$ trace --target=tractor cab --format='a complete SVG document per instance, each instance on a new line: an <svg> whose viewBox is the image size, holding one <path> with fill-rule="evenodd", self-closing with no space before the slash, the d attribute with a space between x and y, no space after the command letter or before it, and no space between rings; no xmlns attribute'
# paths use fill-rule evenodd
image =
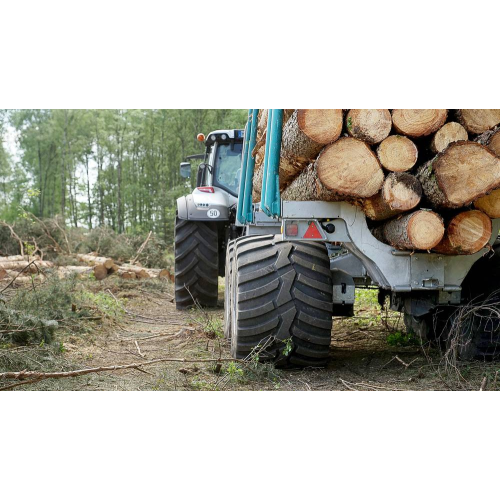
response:
<svg viewBox="0 0 500 500"><path fill-rule="evenodd" d="M233 198L237 199L239 187L241 168L241 160L243 144L243 130L219 130L210 133L206 138L202 133L197 137L200 142L204 142L205 146L205 153L198 155L194 155L186 158L188 161L181 163L181 176L185 177L189 177L191 173L191 164L188 160L199 159L203 160L198 166L196 184L198 191L214 193L215 188L223 190Z"/></svg>

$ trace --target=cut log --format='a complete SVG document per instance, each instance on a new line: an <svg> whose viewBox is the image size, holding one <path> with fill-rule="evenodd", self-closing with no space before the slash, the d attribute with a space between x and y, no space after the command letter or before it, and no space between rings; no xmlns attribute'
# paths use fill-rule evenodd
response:
<svg viewBox="0 0 500 500"><path fill-rule="evenodd" d="M134 280L136 279L136 275L135 272L123 269L120 269L117 274L123 279L130 279Z"/></svg>
<svg viewBox="0 0 500 500"><path fill-rule="evenodd" d="M7 270L3 269L0 268L0 280L2 280L6 278L7 278L8 274Z"/></svg>
<svg viewBox="0 0 500 500"><path fill-rule="evenodd" d="M255 171L254 170L253 183L253 190L258 194L260 199L260 194L262 189L263 173L264 169L262 167Z"/></svg>
<svg viewBox="0 0 500 500"><path fill-rule="evenodd" d="M459 141L449 145L447 149L432 160L423 165L418 169L417 176L422 184L423 190L428 200L434 207L451 208L457 208L467 205L496 188L500 186L500 159L494 155L485 147L475 142Z"/></svg>
<svg viewBox="0 0 500 500"><path fill-rule="evenodd" d="M387 176L384 182L382 189L375 195L363 201L362 206L364 212L370 219L379 221L390 218L400 213L414 209L419 204L422 194L422 188L420 183L417 178L410 174L402 172L403 173L392 173Z"/></svg>
<svg viewBox="0 0 500 500"><path fill-rule="evenodd" d="M97 256L92 254L77 254L77 257L80 261L88 263L91 265L95 265L100 264L104 266L108 270L112 268L114 264L114 262L111 258Z"/></svg>
<svg viewBox="0 0 500 500"><path fill-rule="evenodd" d="M402 172L410 170L416 164L418 156L418 150L414 143L406 137L399 135L393 135L386 138L377 148L377 155L383 167L390 171L397 172Z"/></svg>
<svg viewBox="0 0 500 500"><path fill-rule="evenodd" d="M488 130L493 128L500 123L500 109L463 109L458 111L457 116L459 121L465 128L469 132L476 134L480 134Z"/></svg>
<svg viewBox="0 0 500 500"><path fill-rule="evenodd" d="M496 189L489 194L476 200L474 203L474 207L482 211L489 217L493 219L500 218L500 189Z"/></svg>
<svg viewBox="0 0 500 500"><path fill-rule="evenodd" d="M70 276L73 274L80 275L89 275L94 271L93 267L89 266L61 266L57 268L58 277L62 278Z"/></svg>
<svg viewBox="0 0 500 500"><path fill-rule="evenodd" d="M265 145L267 133L268 112L269 110L265 109L263 110L259 110L258 127L257 135L256 140L256 145L253 150L252 155L255 159L255 172L260 169L264 161L265 151ZM291 109L283 109L283 128L295 110Z"/></svg>
<svg viewBox="0 0 500 500"><path fill-rule="evenodd" d="M490 239L492 234L492 226L491 219L485 214L478 210L467 211L462 212L453 217L446 227L445 236L438 245L433 248L435 252L447 255L470 255L475 253L484 248Z"/></svg>
<svg viewBox="0 0 500 500"><path fill-rule="evenodd" d="M99 281L104 279L108 276L108 271L106 267L102 264L98 264L94 266L93 270L95 278Z"/></svg>
<svg viewBox="0 0 500 500"><path fill-rule="evenodd" d="M392 126L392 121L390 112L386 109L351 109L348 114L346 120L346 127L349 135L364 141L372 145L379 143L389 136Z"/></svg>
<svg viewBox="0 0 500 500"><path fill-rule="evenodd" d="M392 120L395 129L398 133L412 137L418 137L427 136L435 132L445 124L447 116L447 110L443 109L395 109L392 113Z"/></svg>
<svg viewBox="0 0 500 500"><path fill-rule="evenodd" d="M41 261L13 260L11 261L6 261L0 262L0 269L10 270L19 272L26 268L30 262L33 262L33 265L26 269L26 273L35 273L37 268L50 268L55 267L53 263L49 261Z"/></svg>
<svg viewBox="0 0 500 500"><path fill-rule="evenodd" d="M489 149L498 157L500 157L500 129L493 134L488 144L488 149Z"/></svg>
<svg viewBox="0 0 500 500"><path fill-rule="evenodd" d="M439 153L445 150L448 146L450 144L454 142L468 140L468 134L463 126L456 122L449 122L442 126L435 134L432 140L431 145L431 150L435 153Z"/></svg>
<svg viewBox="0 0 500 500"><path fill-rule="evenodd" d="M495 155L500 157L500 126L487 131L476 137L474 141L487 147Z"/></svg>
<svg viewBox="0 0 500 500"><path fill-rule="evenodd" d="M337 140L341 134L343 123L343 112L339 109L300 109L293 112L283 129L280 166L279 165L280 188L282 189L288 184L311 162L315 160L324 146Z"/></svg>
<svg viewBox="0 0 500 500"><path fill-rule="evenodd" d="M318 177L317 173L316 164L311 163L299 174L282 193L281 198L286 201L343 201L345 198L326 188Z"/></svg>
<svg viewBox="0 0 500 500"><path fill-rule="evenodd" d="M444 234L444 226L442 218L437 214L431 211L423 210L419 210L412 213L402 215L385 223L382 228L384 238L387 243L397 249L404 250L429 250L436 246L441 240Z"/></svg>
<svg viewBox="0 0 500 500"><path fill-rule="evenodd" d="M324 148L316 161L317 174L324 186L339 195L350 197L365 198L372 196L380 190L384 181L384 174L376 156L366 144L358 139L346 137Z"/></svg>
<svg viewBox="0 0 500 500"><path fill-rule="evenodd" d="M41 260L39 256L38 255L27 257L29 256L16 255L12 255L10 256L0 256L0 264L4 262L21 261L27 261L25 262L32 261L37 261Z"/></svg>

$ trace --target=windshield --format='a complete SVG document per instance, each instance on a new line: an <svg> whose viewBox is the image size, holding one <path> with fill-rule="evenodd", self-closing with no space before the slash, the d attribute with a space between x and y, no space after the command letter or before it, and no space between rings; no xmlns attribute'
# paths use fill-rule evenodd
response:
<svg viewBox="0 0 500 500"><path fill-rule="evenodd" d="M215 170L217 184L236 195L239 189L241 165L242 147L242 143L234 143L230 144L219 144L216 151Z"/></svg>

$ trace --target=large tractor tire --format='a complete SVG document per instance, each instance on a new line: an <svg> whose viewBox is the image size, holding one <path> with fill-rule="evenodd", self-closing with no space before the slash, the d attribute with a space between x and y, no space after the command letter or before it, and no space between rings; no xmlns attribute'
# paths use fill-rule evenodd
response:
<svg viewBox="0 0 500 500"><path fill-rule="evenodd" d="M407 330L419 336L424 343L426 339L445 351L452 348L456 353L457 357L465 361L474 359L489 360L500 358L500 242L498 242L493 247L493 253L480 258L473 266L462 284L462 305L440 307L435 311L418 318L405 314L405 323Z"/></svg>
<svg viewBox="0 0 500 500"><path fill-rule="evenodd" d="M228 243L226 251L225 272L225 280L224 303L224 338L229 339L231 338L231 332L232 322L231 318L232 302L232 278L233 274L234 252L234 247L235 241L233 240Z"/></svg>
<svg viewBox="0 0 500 500"><path fill-rule="evenodd" d="M280 236L267 235L240 238L234 242L233 255L231 322L231 355L239 360L256 356L261 360L271 360L278 366L323 366L328 362L332 323L332 284L329 259L325 245L320 243L290 242L280 241Z"/></svg>
<svg viewBox="0 0 500 500"><path fill-rule="evenodd" d="M204 307L216 307L218 295L218 265L219 261L218 250L218 237L216 224L212 222L189 221L176 218L175 233L175 295L176 309L181 310L193 306L195 302Z"/></svg>
<svg viewBox="0 0 500 500"><path fill-rule="evenodd" d="M455 317L460 317L460 339L458 349L459 356L464 360L476 359L491 360L500 358L500 241L498 240L493 246L493 251L476 262L469 272L462 285L462 294L464 306L462 310L455 313Z"/></svg>

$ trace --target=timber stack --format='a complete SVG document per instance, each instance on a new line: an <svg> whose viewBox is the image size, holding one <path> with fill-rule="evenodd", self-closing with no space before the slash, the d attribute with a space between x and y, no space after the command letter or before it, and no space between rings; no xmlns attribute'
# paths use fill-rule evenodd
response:
<svg viewBox="0 0 500 500"><path fill-rule="evenodd" d="M491 219L500 218L500 110L393 109L342 110L338 109L285 110L279 169L281 199L293 201L346 201L356 206L365 213L370 230L377 239L397 249L413 251L431 251L447 255L464 255L476 253L487 246L492 234ZM252 154L255 158L253 190L254 201L260 201L268 110L260 110L256 146Z"/></svg>

